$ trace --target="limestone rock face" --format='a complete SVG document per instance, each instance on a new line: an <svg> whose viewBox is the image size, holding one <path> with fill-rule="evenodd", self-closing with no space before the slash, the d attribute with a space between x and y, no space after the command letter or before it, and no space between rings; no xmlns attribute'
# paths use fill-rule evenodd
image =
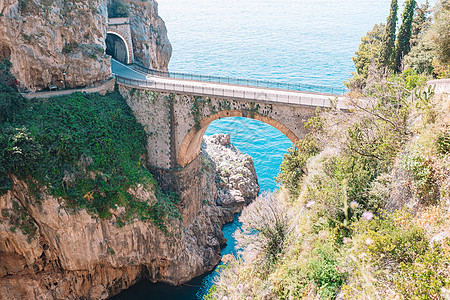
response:
<svg viewBox="0 0 450 300"><path fill-rule="evenodd" d="M25 1L13 0L2 0L0 4L0 53L4 58L9 56L12 63L12 71L19 83L21 89L34 91L48 87L49 85L64 86L63 70L66 72L66 83L68 87L83 87L102 82L111 76L110 58L104 54L107 19L107 8L105 0L77 1L51 0L29 0Z"/></svg>
<svg viewBox="0 0 450 300"><path fill-rule="evenodd" d="M248 204L256 198L259 192L259 187L255 168L252 160L250 156L242 153L230 143L230 134L215 134L213 135L204 137L202 145L202 151L206 153L211 158L215 165L217 171L218 181L218 193L217 204L226 207L240 207L242 210L242 206Z"/></svg>
<svg viewBox="0 0 450 300"><path fill-rule="evenodd" d="M145 66L146 67L158 70L167 71L172 52L172 47L167 36L167 32L164 21L158 16L158 7L156 2L152 0L146 1L132 1L128 0L130 13L129 17L130 21L135 62Z"/></svg>
<svg viewBox="0 0 450 300"><path fill-rule="evenodd" d="M167 234L160 230L153 223L136 220L121 227L117 226L114 216L123 212L118 207L110 220L100 220L81 210L75 211L64 206L64 201L44 193L39 203L34 199L26 183L12 176L14 184L13 190L0 197L0 299L106 299L144 278L174 284L185 282L213 268L220 260L220 246L226 242L221 231L223 224L232 220L234 213L242 209L243 203L252 200L248 191L252 191L256 196L256 178L251 181L244 181L216 184L218 171L214 168L219 161L214 162L207 154L203 154L177 175L180 197L179 209L184 220L172 219L167 222ZM252 168L246 176L254 175L253 163L230 144L214 146L207 151L215 158L221 146L230 160ZM154 194L141 186L127 191L151 202L156 201ZM231 196L229 201L218 200L218 195L232 195L233 190L238 196Z"/></svg>
<svg viewBox="0 0 450 300"><path fill-rule="evenodd" d="M52 85L63 88L65 83L69 88L94 86L103 82L111 77L110 57L105 54L108 22L108 14L107 5L110 0L71 1L63 0L1 0L0 5L0 58L9 57L12 63L12 72L18 80L19 87L23 90L35 91L47 88ZM123 0L129 5L129 15L134 56L137 62L145 66L160 70L166 70L170 59L172 50L163 20L158 16L157 4L154 0L144 1Z"/></svg>

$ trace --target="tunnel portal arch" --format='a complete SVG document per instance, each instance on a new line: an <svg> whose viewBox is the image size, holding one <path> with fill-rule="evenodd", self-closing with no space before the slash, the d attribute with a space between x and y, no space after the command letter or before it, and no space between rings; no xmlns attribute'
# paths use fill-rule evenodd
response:
<svg viewBox="0 0 450 300"><path fill-rule="evenodd" d="M125 64L132 64L131 48L128 43L127 39L117 32L108 30L106 40L106 54L111 56L115 59Z"/></svg>

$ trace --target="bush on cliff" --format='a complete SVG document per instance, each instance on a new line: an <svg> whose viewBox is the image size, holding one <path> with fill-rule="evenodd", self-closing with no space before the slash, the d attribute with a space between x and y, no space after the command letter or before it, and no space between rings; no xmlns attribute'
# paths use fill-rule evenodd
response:
<svg viewBox="0 0 450 300"><path fill-rule="evenodd" d="M205 299L242 299L251 298L280 299L336 299L446 299L450 293L450 244L448 234L450 212L448 208L450 179L449 101L446 96L438 97L431 88L425 87L425 78L413 70L407 70L398 75L386 77L380 76L369 79L363 94L354 91L349 95L350 111L342 112L333 108L321 111L307 123L311 131L306 140L286 155L279 179L284 186L271 202L281 202L288 226L282 233L283 243L277 244L276 259L269 265L261 263L264 251L260 251L253 255L248 251L229 262ZM243 226L249 233L253 229L261 250L271 242L260 235L271 227L253 217L244 219ZM250 206L244 210L243 215L252 216L259 212L256 206ZM237 239L239 249L249 245Z"/></svg>
<svg viewBox="0 0 450 300"><path fill-rule="evenodd" d="M26 101L13 89L3 84L0 90L0 107L7 107L6 113L0 115L0 192L4 193L13 186L9 175L13 174L28 182L35 192L35 198L39 203L40 187L45 185L50 194L64 198L67 206L76 209L85 208L93 214L103 219L110 218L112 209L121 206L127 211L116 218L119 226L137 217L143 220L153 220L158 227L164 228L167 214L179 218L179 213L176 205L177 197L171 194L163 194L159 189L150 172L145 168L146 154L146 133L137 121L122 96L116 91L107 95L75 93L71 95L46 99L35 99ZM158 199L139 199L131 191L142 187L155 192Z"/></svg>

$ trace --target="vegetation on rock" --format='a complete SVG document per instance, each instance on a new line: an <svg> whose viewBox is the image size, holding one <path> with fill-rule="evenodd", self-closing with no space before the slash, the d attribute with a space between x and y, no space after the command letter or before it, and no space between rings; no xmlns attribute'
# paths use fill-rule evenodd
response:
<svg viewBox="0 0 450 300"><path fill-rule="evenodd" d="M433 88L426 85L429 76L420 73L418 69L406 69L394 75L377 66L381 61L379 54L383 43L381 25L376 27L365 37L355 60L361 89L356 84L348 95L350 109L347 113L334 108L318 111L316 116L306 123L311 133L286 154L277 180L283 185L273 196L265 195L244 210L240 219L243 223L242 231L236 233L237 249L241 249L236 258L228 256L215 285L204 299L448 299L450 292L450 243L449 234L450 142L450 100L447 93L436 95ZM422 34L414 33L419 38L418 47L426 36L436 33L436 26L447 26L441 11L437 11L433 25ZM445 61L436 51L440 46L434 43L432 61ZM409 23L413 5L410 6L405 22ZM445 0L440 7L444 11L447 5Z"/></svg>
<svg viewBox="0 0 450 300"><path fill-rule="evenodd" d="M129 15L129 5L121 0L113 0L108 3L108 16L109 18L113 18L128 17Z"/></svg>
<svg viewBox="0 0 450 300"><path fill-rule="evenodd" d="M117 225L122 225L137 217L142 220L151 220L161 228L165 228L165 216L180 217L176 204L179 197L171 193L161 193L152 175L145 167L147 134L137 121L122 96L116 91L107 95L75 93L71 95L45 99L26 100L8 83L12 80L1 80L0 85L0 150L0 190L3 194L12 188L11 176L14 175L28 182L30 187L34 187L35 201L39 202L40 196L44 190L52 195L61 197L68 208L79 209L83 208L102 219L110 218L117 207L124 207L126 212L116 215ZM140 189L145 189L158 198L140 199L136 192ZM3 62L2 79L12 79L8 74L9 63Z"/></svg>
<svg viewBox="0 0 450 300"><path fill-rule="evenodd" d="M449 56L450 40L449 27L450 5L448 0L442 0L434 10L434 14L431 18L428 2L418 6L415 1L407 1L402 16L402 24L396 37L396 21L397 1L393 0L391 4L391 12L387 20L387 25L381 24L377 25L363 38L354 59L356 71L346 84L352 90L364 90L367 80L372 74L376 75L382 73L390 74L394 73L398 74L408 69L412 69L419 74L431 75L437 78L450 77L450 61Z"/></svg>

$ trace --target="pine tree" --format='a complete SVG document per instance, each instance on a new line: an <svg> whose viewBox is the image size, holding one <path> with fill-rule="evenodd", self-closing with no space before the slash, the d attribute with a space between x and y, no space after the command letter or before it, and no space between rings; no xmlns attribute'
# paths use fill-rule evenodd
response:
<svg viewBox="0 0 450 300"><path fill-rule="evenodd" d="M398 5L397 0L392 0L391 3L390 13L387 19L387 23L385 29L382 39L381 47L380 52L380 59L379 61L381 65L390 69L394 68L395 49L396 29Z"/></svg>
<svg viewBox="0 0 450 300"><path fill-rule="evenodd" d="M411 35L411 30L416 4L416 0L407 0L405 3L405 7L402 16L402 23L398 34L396 47L395 52L395 71L400 71L403 58L409 52L411 47L410 43Z"/></svg>

